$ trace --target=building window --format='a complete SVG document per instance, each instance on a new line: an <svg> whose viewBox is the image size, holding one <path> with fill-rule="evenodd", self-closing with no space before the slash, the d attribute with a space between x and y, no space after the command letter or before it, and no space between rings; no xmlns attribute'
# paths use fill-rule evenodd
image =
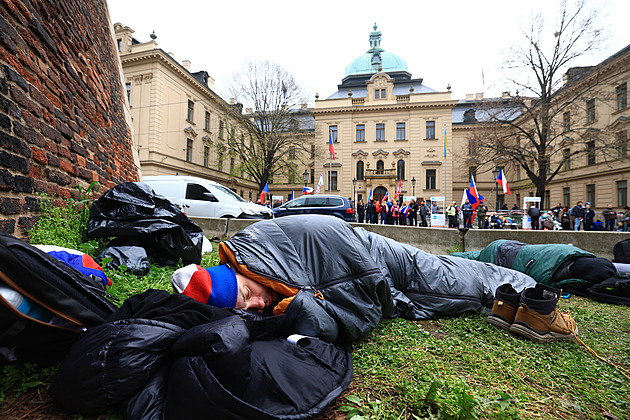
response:
<svg viewBox="0 0 630 420"><path fill-rule="evenodd" d="M521 180L521 167L519 166L517 167L516 168L516 178L517 180ZM520 204L520 201L519 202Z"/></svg>
<svg viewBox="0 0 630 420"><path fill-rule="evenodd" d="M118 51L121 52L122 52L122 39L117 39L117 43Z"/></svg>
<svg viewBox="0 0 630 420"><path fill-rule="evenodd" d="M223 139L224 129L224 122L221 120L219 123L219 130L218 137L221 139Z"/></svg>
<svg viewBox="0 0 630 420"><path fill-rule="evenodd" d="M218 171L223 171L223 160L224 158L223 153L219 153L218 158L218 162L217 167Z"/></svg>
<svg viewBox="0 0 630 420"><path fill-rule="evenodd" d="M377 123L376 126L376 141L385 141L385 124L383 123Z"/></svg>
<svg viewBox="0 0 630 420"><path fill-rule="evenodd" d="M406 123L402 122L396 124L396 140L406 140Z"/></svg>
<svg viewBox="0 0 630 420"><path fill-rule="evenodd" d="M586 187L587 194L586 195L587 202L590 202L592 208L596 207L595 200L595 184L587 184Z"/></svg>
<svg viewBox="0 0 630 420"><path fill-rule="evenodd" d="M235 138L235 129L233 126L230 131L230 135L232 140L236 139Z"/></svg>
<svg viewBox="0 0 630 420"><path fill-rule="evenodd" d="M617 206L620 207L626 206L628 205L627 194L627 182L628 181L624 180L622 181L618 181L616 182L617 192L617 201L618 199Z"/></svg>
<svg viewBox="0 0 630 420"><path fill-rule="evenodd" d="M287 179L288 177L288 183L293 184L295 184L296 176L296 174L295 167L292 166L288 168L288 174Z"/></svg>
<svg viewBox="0 0 630 420"><path fill-rule="evenodd" d="M397 162L397 180L404 180L405 178L405 163L402 159Z"/></svg>
<svg viewBox="0 0 630 420"><path fill-rule="evenodd" d="M337 127L336 125L332 125L330 126L329 127L329 138L332 138L333 142L335 142L335 144L338 140L338 132Z"/></svg>
<svg viewBox="0 0 630 420"><path fill-rule="evenodd" d="M468 171L468 179L471 179L471 177L476 177L477 173L476 175L477 167L475 166L469 166Z"/></svg>
<svg viewBox="0 0 630 420"><path fill-rule="evenodd" d="M518 206L521 201L521 196L520 194L516 194L516 205Z"/></svg>
<svg viewBox="0 0 630 420"><path fill-rule="evenodd" d="M315 145L311 145L311 159L314 159L315 157Z"/></svg>
<svg viewBox="0 0 630 420"><path fill-rule="evenodd" d="M566 148L564 149L563 150L563 169L566 170L570 170L571 168L571 162L570 158L571 156L571 152L570 148Z"/></svg>
<svg viewBox="0 0 630 420"><path fill-rule="evenodd" d="M592 99L586 102L587 112L587 122L589 123L594 122L596 118L595 105L595 99Z"/></svg>
<svg viewBox="0 0 630 420"><path fill-rule="evenodd" d="M427 121L426 124L426 138L429 139L435 139L435 121Z"/></svg>
<svg viewBox="0 0 630 420"><path fill-rule="evenodd" d="M208 146L204 146L203 164L205 168L209 166L209 164L210 149Z"/></svg>
<svg viewBox="0 0 630 420"><path fill-rule="evenodd" d="M204 128L206 131L210 131L210 124L211 116L210 112L206 111L205 112L204 124Z"/></svg>
<svg viewBox="0 0 630 420"><path fill-rule="evenodd" d="M563 126L564 132L566 132L570 131L570 112L565 112L563 115Z"/></svg>
<svg viewBox="0 0 630 420"><path fill-rule="evenodd" d="M332 190L337 190L337 171L329 171L329 189Z"/></svg>
<svg viewBox="0 0 630 420"><path fill-rule="evenodd" d="M294 160L296 157L296 151L295 146L290 146L288 150L288 156L290 160Z"/></svg>
<svg viewBox="0 0 630 420"><path fill-rule="evenodd" d="M363 124L360 124L356 125L356 141L359 142L364 142L365 140L365 125Z"/></svg>
<svg viewBox="0 0 630 420"><path fill-rule="evenodd" d="M375 99L386 99L386 90L384 89L375 89Z"/></svg>
<svg viewBox="0 0 630 420"><path fill-rule="evenodd" d="M436 169L427 169L426 172L426 189L429 190L435 190L436 188Z"/></svg>
<svg viewBox="0 0 630 420"><path fill-rule="evenodd" d="M595 145L595 141L589 141L591 142L587 142L587 164L590 165L594 165L596 162Z"/></svg>
<svg viewBox="0 0 630 420"><path fill-rule="evenodd" d="M187 120L191 122L195 121L194 120L194 103L192 100L188 100L187 113Z"/></svg>
<svg viewBox="0 0 630 420"><path fill-rule="evenodd" d="M363 180L364 178L364 162L362 161L358 161L356 165L356 179L359 180Z"/></svg>
<svg viewBox="0 0 630 420"><path fill-rule="evenodd" d="M315 183L315 171L313 170L311 170L310 175L310 183L314 185Z"/></svg>
<svg viewBox="0 0 630 420"><path fill-rule="evenodd" d="M186 154L186 161L190 162L192 161L193 147L193 140L189 139L187 139Z"/></svg>
<svg viewBox="0 0 630 420"><path fill-rule="evenodd" d="M477 144L478 146L477 140L473 138L470 138L468 141L468 151L469 155L473 156L477 154L478 149Z"/></svg>
<svg viewBox="0 0 630 420"><path fill-rule="evenodd" d="M570 187L564 187L563 190L563 205L569 207L571 206Z"/></svg>
<svg viewBox="0 0 630 420"><path fill-rule="evenodd" d="M627 106L627 83L624 83L616 88L617 107L617 111L619 111L624 110Z"/></svg>
<svg viewBox="0 0 630 420"><path fill-rule="evenodd" d="M545 190L545 194L544 209L549 209L551 208L550 201L551 203L550 196L550 190Z"/></svg>
<svg viewBox="0 0 630 420"><path fill-rule="evenodd" d="M230 174L233 175L234 175L235 164L235 160L232 156L232 158L230 158Z"/></svg>
<svg viewBox="0 0 630 420"><path fill-rule="evenodd" d="M621 159L627 157L628 151L627 131L623 131L618 133L617 132L618 150L618 158Z"/></svg>
<svg viewBox="0 0 630 420"><path fill-rule="evenodd" d="M376 164L377 174L383 174L384 172L384 163L382 160L378 160Z"/></svg>
<svg viewBox="0 0 630 420"><path fill-rule="evenodd" d="M126 92L129 105L130 103L131 87L131 83L127 83L125 84Z"/></svg>

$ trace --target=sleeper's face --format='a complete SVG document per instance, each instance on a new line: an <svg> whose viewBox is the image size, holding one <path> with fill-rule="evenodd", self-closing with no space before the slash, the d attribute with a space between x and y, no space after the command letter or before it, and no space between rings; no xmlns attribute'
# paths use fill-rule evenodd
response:
<svg viewBox="0 0 630 420"><path fill-rule="evenodd" d="M270 307L279 300L279 294L272 289L261 284L237 272L236 274L238 285L238 291L236 309L246 309L261 312Z"/></svg>

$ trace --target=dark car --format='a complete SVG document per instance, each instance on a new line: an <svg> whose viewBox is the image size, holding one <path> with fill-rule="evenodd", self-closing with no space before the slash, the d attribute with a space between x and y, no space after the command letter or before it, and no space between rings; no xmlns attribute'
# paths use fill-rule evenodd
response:
<svg viewBox="0 0 630 420"><path fill-rule="evenodd" d="M356 216L355 210L352 206L349 199L345 197L334 195L307 195L299 197L273 209L275 217L279 217L291 215L306 214L319 214L335 216L340 218L348 222L356 222Z"/></svg>

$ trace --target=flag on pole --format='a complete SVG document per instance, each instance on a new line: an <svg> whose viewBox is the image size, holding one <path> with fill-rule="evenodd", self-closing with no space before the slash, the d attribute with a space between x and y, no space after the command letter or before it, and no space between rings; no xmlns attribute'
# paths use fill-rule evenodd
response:
<svg viewBox="0 0 630 420"><path fill-rule="evenodd" d="M403 206L400 211L401 211L402 215L403 213L405 217L408 217L410 210L411 210L409 206Z"/></svg>
<svg viewBox="0 0 630 420"><path fill-rule="evenodd" d="M335 159L335 154L333 140L333 130L329 131L329 151L333 160Z"/></svg>
<svg viewBox="0 0 630 420"><path fill-rule="evenodd" d="M503 169L501 169L501 170L496 180L496 181L503 189L503 193L509 195L511 195L507 180L503 171Z"/></svg>
<svg viewBox="0 0 630 420"><path fill-rule="evenodd" d="M482 83L485 87L485 78L484 71L482 68Z"/></svg>
<svg viewBox="0 0 630 420"><path fill-rule="evenodd" d="M325 185L324 184L324 181L323 174L321 174L317 185L315 194L319 194L321 186Z"/></svg>
<svg viewBox="0 0 630 420"><path fill-rule="evenodd" d="M303 190L302 194L306 195L314 193L313 192L313 188L309 187L304 187Z"/></svg>
<svg viewBox="0 0 630 420"><path fill-rule="evenodd" d="M465 189L463 191L463 195L461 200L460 207L464 204L465 204L465 200L468 199L467 192L469 190Z"/></svg>
<svg viewBox="0 0 630 420"><path fill-rule="evenodd" d="M476 185L474 181L474 177L471 173L471 181L470 188L466 191L467 193L467 197L470 203L473 207L473 210L476 210L477 206L482 202L483 202L484 198L477 190Z"/></svg>
<svg viewBox="0 0 630 420"><path fill-rule="evenodd" d="M291 196L290 195L290 200L293 200L294 198L294 191L293 189Z"/></svg>
<svg viewBox="0 0 630 420"><path fill-rule="evenodd" d="M448 158L447 157L447 136L446 127L444 124L444 159Z"/></svg>
<svg viewBox="0 0 630 420"><path fill-rule="evenodd" d="M286 100L287 92L287 88L283 80L282 83L281 87L283 94L283 96Z"/></svg>
<svg viewBox="0 0 630 420"><path fill-rule="evenodd" d="M387 190L384 196L383 195L383 200L386 201L388 201L389 197L389 193Z"/></svg>
<svg viewBox="0 0 630 420"><path fill-rule="evenodd" d="M368 198L368 202L370 202L372 199L372 188L370 188L370 190Z"/></svg>
<svg viewBox="0 0 630 420"><path fill-rule="evenodd" d="M263 204L265 200L266 196L269 192L268 184L267 182L265 186L263 189L260 194L259 201Z"/></svg>
<svg viewBox="0 0 630 420"><path fill-rule="evenodd" d="M402 180L400 180L394 196L394 200L401 194L402 190Z"/></svg>

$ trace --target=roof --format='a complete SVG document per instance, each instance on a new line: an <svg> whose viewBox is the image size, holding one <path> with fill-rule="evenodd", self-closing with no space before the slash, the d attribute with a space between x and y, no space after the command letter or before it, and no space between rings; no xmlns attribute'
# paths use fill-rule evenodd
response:
<svg viewBox="0 0 630 420"><path fill-rule="evenodd" d="M434 89L422 84L422 79L415 79L407 81L401 81L395 80L394 83L393 93L395 96L400 95L406 95L410 93L410 88L413 87L414 91L413 93L431 93L436 92ZM348 92L352 90L352 98L367 98L368 92L366 85L363 82L362 86L344 86L343 84L338 86L338 90L326 99L339 99L348 97Z"/></svg>
<svg viewBox="0 0 630 420"><path fill-rule="evenodd" d="M519 117L522 113L521 108L517 105L507 103L501 98L485 98L481 100L469 100L463 99L458 101L458 104L452 109L452 124L473 124L477 122L489 122L497 119L504 120L513 120Z"/></svg>

